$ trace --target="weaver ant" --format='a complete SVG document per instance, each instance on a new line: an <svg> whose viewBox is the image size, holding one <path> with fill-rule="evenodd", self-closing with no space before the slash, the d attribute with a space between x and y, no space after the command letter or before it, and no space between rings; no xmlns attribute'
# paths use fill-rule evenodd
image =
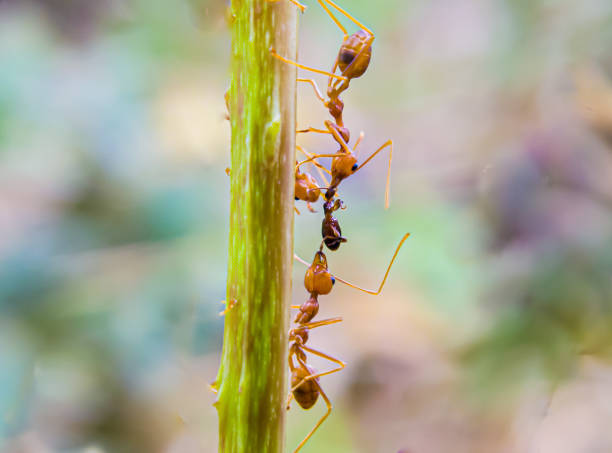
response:
<svg viewBox="0 0 612 453"><path fill-rule="evenodd" d="M305 289L310 293L309 299L300 306L291 306L300 309L294 322L299 325L289 331L289 339L291 343L288 356L288 360L291 373L291 389L287 402L288 410L293 397L303 409L312 408L320 395L325 401L327 408L326 412L297 447L294 453L298 452L329 415L332 409L332 403L322 389L319 378L342 370L345 366L344 362L330 355L306 346L310 329L343 321L340 317L311 322L319 311L318 296L330 293L336 280L361 291L374 295L380 294L383 288L391 268L404 242L411 235L407 233L400 241L389 264L379 287L376 291L361 288L338 277L333 276L329 271L326 257L322 250L322 244L310 264L295 255L295 259L308 266L304 280ZM328 371L318 373L306 363L307 359L306 351L335 363L338 367Z"/></svg>
<svg viewBox="0 0 612 453"><path fill-rule="evenodd" d="M364 74L370 64L374 36L373 32L342 8L330 0L318 0L319 4L328 14L334 23L340 28L344 35L343 41L331 71L329 72L306 66L281 56L274 49L270 49L271 55L284 62L306 70L328 76L327 96L328 100L324 98L315 81L311 79L296 79L299 81L311 84L317 97L325 106L338 125L343 126L342 115L344 105L339 95L348 88L351 80ZM329 9L326 3L346 17L361 29L349 36L346 29ZM334 74L338 68L341 75Z"/></svg>
<svg viewBox="0 0 612 453"><path fill-rule="evenodd" d="M321 195L321 188L310 174L305 172L300 172L296 161L295 182L294 194L296 200L302 200L307 202L307 207L310 212L317 212L311 207L311 203L316 202ZM313 159L312 161L325 185L326 187L329 183L323 172L324 171L330 174L332 173ZM296 145L296 148L309 158L313 158L313 155L304 150L301 146Z"/></svg>
<svg viewBox="0 0 612 453"><path fill-rule="evenodd" d="M319 420L293 452L297 453L329 415L332 409L332 404L320 385L319 378L339 371L345 367L345 363L327 354L304 345L308 338L308 333L310 329L339 322L343 319L338 317L300 325L289 332L289 339L291 343L288 359L291 375L291 390L289 394L286 407L289 411L291 399L294 398L303 409L310 409L316 402L320 394L325 401L327 408L326 412ZM340 365L329 371L318 373L306 363L306 351ZM297 367L293 359L297 362Z"/></svg>
<svg viewBox="0 0 612 453"><path fill-rule="evenodd" d="M332 157L332 162L331 173L332 179L326 191L325 198L328 201L336 195L337 188L342 181L355 173L365 166L370 160L386 147L390 147L387 176L385 194L385 208L389 207L389 190L391 165L393 150L393 141L389 140L382 145L367 158L360 166L357 162L356 149L363 135L361 134L354 147L350 149L345 138L345 133L346 128L342 128L330 121L326 119L325 124L327 131L310 128L311 132L331 133L335 140L340 145L340 149L336 153L324 154L315 154L303 161L297 164L297 168L306 163L322 157Z"/></svg>

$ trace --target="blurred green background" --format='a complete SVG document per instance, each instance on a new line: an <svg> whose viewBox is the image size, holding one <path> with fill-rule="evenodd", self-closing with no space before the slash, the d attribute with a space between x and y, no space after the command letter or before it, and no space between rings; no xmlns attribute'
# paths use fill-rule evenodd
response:
<svg viewBox="0 0 612 453"><path fill-rule="evenodd" d="M395 142L389 211L383 210L385 156L378 158L340 188L348 209L337 213L348 243L328 256L333 273L363 286L375 288L402 233L411 232L381 297L371 297L340 286L321 300L320 318L342 316L345 322L312 332L310 344L348 362L345 371L320 379L336 408L303 452L518 453L612 452L612 369L609 361L612 351L612 3L608 0L390 0L379 2L356 0L340 3L376 32L371 68L345 92L345 120L354 135L364 130L363 155L391 137ZM227 3L202 0L99 0L0 0L0 449L9 452L216 452L216 415L208 385L216 376L222 337L227 245L229 138L223 95L228 84L229 33L225 22ZM316 67L330 69L343 36L315 1L300 18L300 61ZM302 215L296 217L296 253L308 259L319 245L321 213L312 215L299 205ZM294 406L288 415L288 449L295 447L325 411L322 402L307 412ZM308 86L299 86L298 125L320 127L327 114ZM299 136L299 142L310 151L329 152L329 137ZM295 265L294 303L304 301L303 267Z"/></svg>

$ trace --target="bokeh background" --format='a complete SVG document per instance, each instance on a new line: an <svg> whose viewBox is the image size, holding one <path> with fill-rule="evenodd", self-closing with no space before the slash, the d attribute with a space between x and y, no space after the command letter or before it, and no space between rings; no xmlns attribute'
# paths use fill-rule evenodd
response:
<svg viewBox="0 0 612 453"><path fill-rule="evenodd" d="M345 120L353 132L365 131L362 156L391 137L395 142L390 210L383 210L385 154L340 187L348 209L337 214L349 242L329 255L331 271L362 286L376 287L400 236L411 231L382 295L374 298L337 284L333 293L321 299L320 317L342 316L345 322L313 331L310 344L348 362L346 370L321 379L335 409L303 452L506 453L603 453L612 451L612 145L612 2L608 0L389 0L381 1L351 0L341 4L376 32L371 68L345 92ZM0 449L4 452L216 452L216 415L208 385L216 377L222 338L222 308L227 262L229 133L223 96L228 84L229 37L225 2L201 0L29 0L0 0ZM342 36L315 1L300 18L300 60L313 66L330 69ZM302 205L296 221L296 252L308 260L320 242L320 214L309 214ZM294 406L288 415L288 449L298 444L325 410L321 403L308 412ZM299 126L320 126L327 115L308 85L299 87ZM329 137L299 136L299 142L310 151L329 152ZM294 286L296 304L304 300L303 268L296 264Z"/></svg>

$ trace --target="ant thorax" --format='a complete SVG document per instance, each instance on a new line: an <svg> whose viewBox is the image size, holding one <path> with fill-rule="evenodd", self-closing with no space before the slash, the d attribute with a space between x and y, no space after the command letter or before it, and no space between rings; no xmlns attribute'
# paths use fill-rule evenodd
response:
<svg viewBox="0 0 612 453"><path fill-rule="evenodd" d="M294 321L296 323L303 324L308 322L312 320L317 314L319 310L319 304L316 295L311 294L310 298L300 306L299 311Z"/></svg>
<svg viewBox="0 0 612 453"><path fill-rule="evenodd" d="M298 328L291 329L289 333L289 341L292 341L296 343L296 345L303 345L307 343L308 339L308 332L307 328L303 327L296 327Z"/></svg>

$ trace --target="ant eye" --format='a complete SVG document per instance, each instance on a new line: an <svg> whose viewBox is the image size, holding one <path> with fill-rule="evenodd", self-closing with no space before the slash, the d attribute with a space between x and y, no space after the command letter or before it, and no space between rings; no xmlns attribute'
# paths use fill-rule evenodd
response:
<svg viewBox="0 0 612 453"><path fill-rule="evenodd" d="M296 196L295 199L297 201L300 199Z"/></svg>
<svg viewBox="0 0 612 453"><path fill-rule="evenodd" d="M357 170L358 166L358 165L356 162L352 167L352 171L355 172Z"/></svg>
<svg viewBox="0 0 612 453"><path fill-rule="evenodd" d="M331 277L332 285L334 285L336 280L335 277L331 276L333 277Z"/></svg>

